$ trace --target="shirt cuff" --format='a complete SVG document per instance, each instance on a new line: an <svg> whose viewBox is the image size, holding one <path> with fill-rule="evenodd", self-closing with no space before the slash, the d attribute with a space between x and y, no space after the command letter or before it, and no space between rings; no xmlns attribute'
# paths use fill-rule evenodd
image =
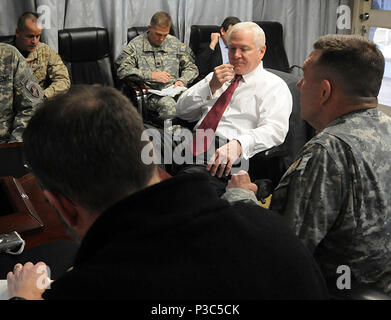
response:
<svg viewBox="0 0 391 320"><path fill-rule="evenodd" d="M204 103L208 103L209 101L214 99L214 98L209 85L209 81L204 84L206 85L200 86L200 87L198 91L199 96L202 100Z"/></svg>
<svg viewBox="0 0 391 320"><path fill-rule="evenodd" d="M242 151L241 157L247 160L250 158L251 154L252 151L250 146L253 145L253 139L251 135L242 135L234 139L239 141L241 145Z"/></svg>
<svg viewBox="0 0 391 320"><path fill-rule="evenodd" d="M254 201L254 204L258 205L258 201L254 193L254 192L251 191L247 189L237 188L230 188L220 197L225 200L226 200L231 203L234 203L240 201L246 201L246 202L250 201L252 204Z"/></svg>

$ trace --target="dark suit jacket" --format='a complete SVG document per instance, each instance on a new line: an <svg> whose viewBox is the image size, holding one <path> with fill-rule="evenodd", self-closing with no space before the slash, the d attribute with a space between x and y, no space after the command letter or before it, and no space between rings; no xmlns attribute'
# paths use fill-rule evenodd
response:
<svg viewBox="0 0 391 320"><path fill-rule="evenodd" d="M202 43L200 46L200 53L196 55L196 64L199 70L200 77L201 76L205 76L214 70L214 68L222 64L222 59L220 45L218 42L214 50L210 49L209 44L211 43L207 42L209 43Z"/></svg>

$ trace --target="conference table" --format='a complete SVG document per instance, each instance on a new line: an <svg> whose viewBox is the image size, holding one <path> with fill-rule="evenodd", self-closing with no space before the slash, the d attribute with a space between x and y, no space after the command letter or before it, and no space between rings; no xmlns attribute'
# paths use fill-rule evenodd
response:
<svg viewBox="0 0 391 320"><path fill-rule="evenodd" d="M22 146L21 142L20 143L8 144L0 145L0 234L16 231L21 234L26 243L24 248L31 248L55 240L70 240L56 211L47 200L42 191L34 175L27 170L23 163ZM162 180L170 178L170 175L160 168L157 169Z"/></svg>
<svg viewBox="0 0 391 320"><path fill-rule="evenodd" d="M48 201L33 174L28 171L24 164L21 143L0 145L0 234L18 232L25 242L24 251L19 255L11 255L4 252L0 253L0 280L5 279L7 274L16 263L36 262L43 261L50 267L52 279L55 279L65 272L71 266L79 244L74 242L67 234L63 224L54 208ZM160 168L158 170L161 180L170 179L170 175Z"/></svg>

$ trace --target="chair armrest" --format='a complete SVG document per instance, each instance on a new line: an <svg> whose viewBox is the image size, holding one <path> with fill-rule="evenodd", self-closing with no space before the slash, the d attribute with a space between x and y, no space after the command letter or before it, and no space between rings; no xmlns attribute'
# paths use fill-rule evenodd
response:
<svg viewBox="0 0 391 320"><path fill-rule="evenodd" d="M148 92L148 88L143 83L137 82L130 80L123 80L124 92L131 100L135 105L140 115L143 116L144 107L146 102L146 97Z"/></svg>
<svg viewBox="0 0 391 320"><path fill-rule="evenodd" d="M148 89L144 83L140 82L139 81L138 85L141 90L142 90L143 95L149 94L148 93Z"/></svg>

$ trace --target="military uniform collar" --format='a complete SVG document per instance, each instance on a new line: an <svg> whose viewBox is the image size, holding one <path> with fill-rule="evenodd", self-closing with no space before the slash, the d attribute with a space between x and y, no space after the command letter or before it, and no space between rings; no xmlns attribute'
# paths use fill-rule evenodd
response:
<svg viewBox="0 0 391 320"><path fill-rule="evenodd" d="M24 58L29 59L29 61L32 61L38 58L38 55L37 50L39 45L40 47L41 43L40 41L37 45L36 50L33 50L35 51L29 53L27 57ZM17 48L16 43L16 37L15 35L12 45ZM18 51L20 52L19 48ZM21 54L23 55L22 51Z"/></svg>
<svg viewBox="0 0 391 320"><path fill-rule="evenodd" d="M37 59L38 57L38 47L39 47L41 43L39 42L37 45L35 50L28 55L27 59L29 59L29 61L32 61Z"/></svg>
<svg viewBox="0 0 391 320"><path fill-rule="evenodd" d="M167 37L166 39L162 44L161 46L157 47L152 46L149 41L148 38L148 32L145 32L144 35L144 40L143 49L145 52L150 51L162 51L167 52L166 44L167 40Z"/></svg>

